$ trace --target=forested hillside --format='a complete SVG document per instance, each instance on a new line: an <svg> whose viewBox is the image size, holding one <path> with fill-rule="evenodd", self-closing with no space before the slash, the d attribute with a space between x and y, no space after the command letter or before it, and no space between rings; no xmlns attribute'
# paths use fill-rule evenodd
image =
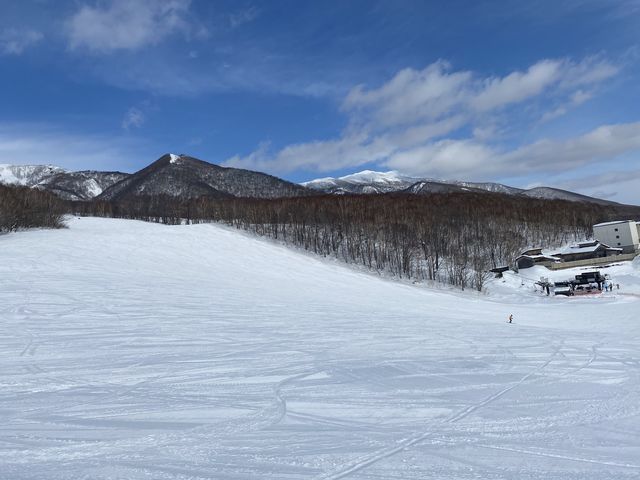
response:
<svg viewBox="0 0 640 480"><path fill-rule="evenodd" d="M608 206L589 203L522 198L500 194L467 192L424 195L364 195L324 196L270 199L214 199L207 197L181 201L165 196L143 197L117 203L95 201L88 203L78 202L72 205L77 214L140 219L171 224L182 223L221 222L304 249L323 256L328 256L401 278L438 281L464 288L482 289L490 268L511 263L517 254L526 247L535 245L555 246L590 237L594 223L619 218L640 218L640 208L628 206Z"/></svg>

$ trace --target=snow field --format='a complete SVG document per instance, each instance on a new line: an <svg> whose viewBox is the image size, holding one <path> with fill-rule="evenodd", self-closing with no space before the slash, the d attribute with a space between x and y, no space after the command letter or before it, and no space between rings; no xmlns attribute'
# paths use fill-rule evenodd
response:
<svg viewBox="0 0 640 480"><path fill-rule="evenodd" d="M0 478L15 479L201 479L488 479L633 479L640 477L640 341L639 312L640 269L628 263L612 269L625 288L622 293L594 298L549 298L533 294L512 277L489 285L489 296L437 291L391 282L215 225L165 226L132 221L84 218L70 220L68 230L20 232L0 238ZM505 324L511 312L516 324Z"/></svg>

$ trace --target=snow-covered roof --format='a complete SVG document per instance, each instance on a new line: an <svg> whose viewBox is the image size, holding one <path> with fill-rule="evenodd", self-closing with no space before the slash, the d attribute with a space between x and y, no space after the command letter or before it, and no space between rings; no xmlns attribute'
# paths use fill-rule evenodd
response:
<svg viewBox="0 0 640 480"><path fill-rule="evenodd" d="M552 255L564 255L582 253L591 253L597 251L601 246L608 250L622 251L622 248L617 248L611 247L605 244L598 241L593 242L584 242L566 247L553 253Z"/></svg>
<svg viewBox="0 0 640 480"><path fill-rule="evenodd" d="M554 261L559 261L562 259L555 256L546 254L530 255L523 254L518 257L519 258L529 258L533 260L542 259L546 259Z"/></svg>
<svg viewBox="0 0 640 480"><path fill-rule="evenodd" d="M617 221L613 221L600 223L593 226L594 227L601 227L619 224L621 224L633 222L633 220L621 220Z"/></svg>

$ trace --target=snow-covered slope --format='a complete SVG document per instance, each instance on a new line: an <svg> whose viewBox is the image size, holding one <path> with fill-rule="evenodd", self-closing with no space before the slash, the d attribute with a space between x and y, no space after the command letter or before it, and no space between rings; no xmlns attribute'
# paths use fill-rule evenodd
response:
<svg viewBox="0 0 640 480"><path fill-rule="evenodd" d="M640 299L625 287L639 279L640 270L627 266L620 293L598 298L549 298L535 294L517 279L489 284L489 296L435 290L394 283L213 225L165 226L131 221L84 218L70 221L67 230L25 232L0 237L0 445L0 477L8 479L345 479L636 479L640 473L640 325L637 315ZM516 324L505 324L512 312Z"/></svg>
<svg viewBox="0 0 640 480"><path fill-rule="evenodd" d="M31 187L54 175L66 172L63 168L50 165L20 165L0 164L0 183Z"/></svg>

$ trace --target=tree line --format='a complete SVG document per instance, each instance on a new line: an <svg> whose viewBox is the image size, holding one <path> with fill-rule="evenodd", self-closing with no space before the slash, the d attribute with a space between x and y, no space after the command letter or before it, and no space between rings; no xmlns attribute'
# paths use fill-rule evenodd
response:
<svg viewBox="0 0 640 480"><path fill-rule="evenodd" d="M0 184L0 233L5 233L22 229L35 228L60 228L64 226L64 215L71 211L70 205L59 198L47 192L32 188L6 185Z"/></svg>
<svg viewBox="0 0 640 480"><path fill-rule="evenodd" d="M591 237L593 224L616 219L640 218L640 207L535 199L492 193L457 192L422 195L325 195L271 199L202 197L183 199L163 195L131 198L112 203L100 200L68 202L46 192L30 188L0 185L0 233L27 228L60 228L66 214L136 219L168 224L220 222L309 251L400 278L422 281L428 280L481 291L492 268L510 264L523 249L533 246L552 247Z"/></svg>
<svg viewBox="0 0 640 480"><path fill-rule="evenodd" d="M396 277L420 281L428 280L481 291L492 268L510 264L523 249L532 246L556 246L591 237L594 223L621 218L640 218L640 208L526 198L494 193L455 192L424 195L332 195L271 199L232 198L222 199L203 197L192 199L178 199L166 196L138 197L115 203L100 201L71 203L75 214L139 219L170 224L210 222L220 222L324 256L328 256Z"/></svg>

